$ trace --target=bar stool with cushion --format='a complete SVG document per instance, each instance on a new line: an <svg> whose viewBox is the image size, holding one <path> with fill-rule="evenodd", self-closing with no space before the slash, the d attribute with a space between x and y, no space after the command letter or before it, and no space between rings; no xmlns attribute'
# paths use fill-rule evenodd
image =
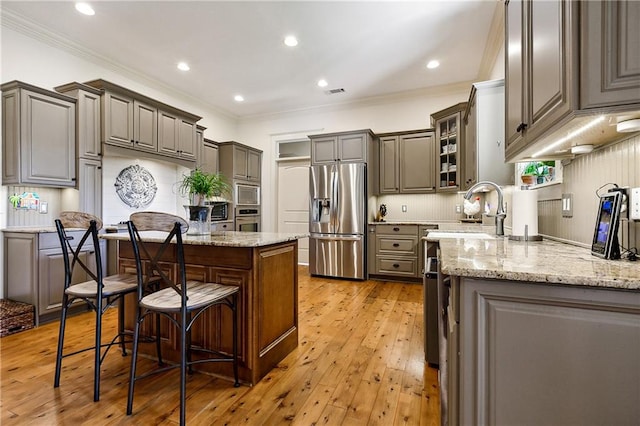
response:
<svg viewBox="0 0 640 426"><path fill-rule="evenodd" d="M65 270L60 327L57 350L54 387L59 387L63 358L91 350L94 350L94 402L99 400L101 365L112 345L117 341L121 344L122 356L126 356L124 326L124 296L137 290L137 277L132 274L122 274L104 277L102 266L102 257L99 248L98 232L102 227L102 220L85 212L61 212L59 217L55 222L62 249ZM79 301L84 302L96 313L94 342L92 346L68 353L63 353L66 322L70 306ZM102 343L102 318L105 311L116 303L120 304L118 320L118 334L108 343ZM69 230L80 230L85 230L75 249L71 243L74 237L68 234ZM85 252L90 243L94 246L95 258L88 258L83 255L83 246ZM73 283L74 277L86 275L89 281Z"/></svg>
<svg viewBox="0 0 640 426"><path fill-rule="evenodd" d="M174 368L180 368L180 424L185 425L186 374L188 368L191 373L191 366L197 363L208 362L232 362L235 382L234 386L238 387L237 312L239 287L192 280L187 280L182 234L188 231L188 223L181 217L169 214L156 212L140 212L131 214L128 227L138 274L137 308L127 407L127 415L132 413L134 386L137 380ZM136 366L141 325L146 318L153 315L166 317L179 330L180 342L180 355L179 364L162 366L137 376ZM233 314L233 323L232 355L201 348L197 350L205 353L208 358L191 361L191 352L196 349L191 347L191 330L196 320L208 309L216 305L225 305L230 308ZM169 275L159 262L162 258L174 252L177 270ZM161 281L160 290L150 293L145 291L145 277L160 277Z"/></svg>

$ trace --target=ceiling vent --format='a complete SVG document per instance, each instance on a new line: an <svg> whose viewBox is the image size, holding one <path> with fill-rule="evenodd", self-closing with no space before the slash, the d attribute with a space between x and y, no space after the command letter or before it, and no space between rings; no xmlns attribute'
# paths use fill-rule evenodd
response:
<svg viewBox="0 0 640 426"><path fill-rule="evenodd" d="M345 93L345 89L343 88L338 88L336 89L332 89L325 91L325 94L330 95L342 93Z"/></svg>

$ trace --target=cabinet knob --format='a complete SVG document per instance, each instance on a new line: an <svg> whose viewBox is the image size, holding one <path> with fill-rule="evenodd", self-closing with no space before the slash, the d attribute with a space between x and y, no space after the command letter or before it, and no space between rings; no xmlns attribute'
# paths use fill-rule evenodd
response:
<svg viewBox="0 0 640 426"><path fill-rule="evenodd" d="M393 246L394 247L399 247L399 244L398 243L394 243Z"/></svg>
<svg viewBox="0 0 640 426"><path fill-rule="evenodd" d="M400 229L398 227L394 227L393 230L394 232L398 232Z"/></svg>
<svg viewBox="0 0 640 426"><path fill-rule="evenodd" d="M400 265L398 264L393 264L394 269L395 268L399 268Z"/></svg>
<svg viewBox="0 0 640 426"><path fill-rule="evenodd" d="M130 142L133 144L136 142L132 139Z"/></svg>
<svg viewBox="0 0 640 426"><path fill-rule="evenodd" d="M528 124L524 123L520 123L517 128L516 131L519 133L525 130L528 126Z"/></svg>

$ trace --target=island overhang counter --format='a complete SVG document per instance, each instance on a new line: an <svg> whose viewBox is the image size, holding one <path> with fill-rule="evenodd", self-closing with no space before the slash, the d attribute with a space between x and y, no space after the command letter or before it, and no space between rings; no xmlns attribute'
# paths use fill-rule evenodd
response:
<svg viewBox="0 0 640 426"><path fill-rule="evenodd" d="M241 382L254 385L298 345L298 240L307 234L224 231L202 236L183 235L187 279L240 286L238 339L239 345L239 374ZM192 344L195 348L200 347L231 353L232 343L232 317L229 309L219 306L209 310L198 319L192 331ZM104 239L117 241L118 273L136 273L135 261L129 235L125 233L102 234ZM162 318L160 324L163 358L172 361L178 362L179 337L167 319ZM233 377L231 363L205 363L198 366L204 371L229 378ZM136 305L135 294L125 300L125 330L133 330ZM168 274L178 273L174 250L167 250L161 260ZM143 239L151 243L150 247L159 247L164 238L163 233L151 232L142 232ZM141 332L144 336L155 337L155 321L148 321L143 324ZM139 351L151 356L155 356L155 344L142 344Z"/></svg>

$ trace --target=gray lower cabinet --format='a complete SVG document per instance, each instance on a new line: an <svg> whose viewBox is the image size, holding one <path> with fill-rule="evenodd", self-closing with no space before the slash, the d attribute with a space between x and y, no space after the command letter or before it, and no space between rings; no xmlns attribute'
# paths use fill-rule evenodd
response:
<svg viewBox="0 0 640 426"><path fill-rule="evenodd" d="M4 232L4 290L8 298L14 300L34 305L36 325L59 318L64 285L64 261L57 233L53 232L41 233L13 232ZM95 261L95 252L92 245L84 246L81 258L90 264ZM78 271L73 277L72 283L87 281L87 275ZM82 235L83 231L69 232L78 242ZM106 252L106 244L101 243L102 254ZM106 272L106 262L104 266Z"/></svg>
<svg viewBox="0 0 640 426"><path fill-rule="evenodd" d="M62 94L43 89L18 81L14 81L1 85L2 94L2 184L57 187L76 187L76 100Z"/></svg>
<svg viewBox="0 0 640 426"><path fill-rule="evenodd" d="M401 225L379 224L375 226L375 256L373 270L370 269L370 273L374 275L383 276L399 279L413 279L419 277L420 271L418 267L418 225Z"/></svg>
<svg viewBox="0 0 640 426"><path fill-rule="evenodd" d="M435 191L435 175L433 168L435 161L435 142L433 130L419 130L415 131L390 133L378 135L379 141L379 194L408 193L427 193Z"/></svg>
<svg viewBox="0 0 640 426"><path fill-rule="evenodd" d="M449 328L449 340L454 342L448 355L454 381L449 383L449 424L541 425L562 424L637 424L640 416L640 293L620 290L452 277L452 316L458 322Z"/></svg>

